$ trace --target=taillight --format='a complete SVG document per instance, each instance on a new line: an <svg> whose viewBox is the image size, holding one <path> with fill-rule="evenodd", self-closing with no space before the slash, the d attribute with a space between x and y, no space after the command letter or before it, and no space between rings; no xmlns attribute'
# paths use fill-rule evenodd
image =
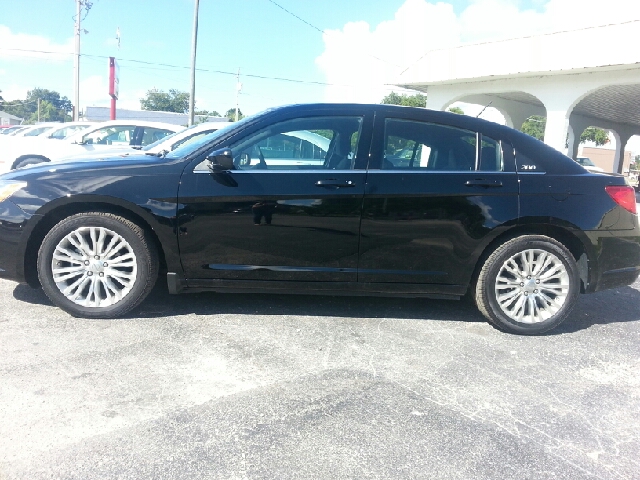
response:
<svg viewBox="0 0 640 480"><path fill-rule="evenodd" d="M605 190L616 203L630 212L634 214L638 213L637 212L636 207L636 200L634 188L630 186L614 186L610 185L605 187Z"/></svg>

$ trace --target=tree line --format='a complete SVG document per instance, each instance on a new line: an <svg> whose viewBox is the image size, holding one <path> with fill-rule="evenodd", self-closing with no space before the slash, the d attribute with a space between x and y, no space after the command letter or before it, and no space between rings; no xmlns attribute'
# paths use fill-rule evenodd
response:
<svg viewBox="0 0 640 480"><path fill-rule="evenodd" d="M178 113L189 113L189 93L175 89L171 89L167 92L155 88L148 90L144 98L140 99L141 109L143 110L162 111ZM195 115L201 115L209 117L222 117L216 110L198 110L194 105ZM226 111L224 116L231 121L235 120L236 108L231 108ZM244 116L239 108L238 119L242 119Z"/></svg>
<svg viewBox="0 0 640 480"><path fill-rule="evenodd" d="M71 115L73 108L71 101L65 96L61 96L58 92L41 88L35 88L32 90L28 91L24 100L4 101L0 95L0 110L23 119L25 124L33 124L39 121L64 122L71 121Z"/></svg>
<svg viewBox="0 0 640 480"><path fill-rule="evenodd" d="M61 96L58 92L42 88L35 88L27 92L25 99L9 101L5 101L0 93L0 110L23 119L25 124L34 124L38 122L67 122L72 120L73 103L65 96ZM156 89L150 89L144 98L140 99L141 109L145 110L162 111L180 113L189 113L189 94L172 88L167 92ZM216 110L196 110L194 114L210 117L217 117L221 116ZM223 115L233 121L235 120L235 108L231 108ZM239 119L245 117L239 109Z"/></svg>

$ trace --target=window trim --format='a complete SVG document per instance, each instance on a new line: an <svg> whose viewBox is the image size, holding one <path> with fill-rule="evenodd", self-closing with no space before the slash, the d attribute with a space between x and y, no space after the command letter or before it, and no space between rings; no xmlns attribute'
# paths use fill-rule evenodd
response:
<svg viewBox="0 0 640 480"><path fill-rule="evenodd" d="M437 122L431 119L423 119L408 117L385 116L387 115L376 118L373 135L378 137L377 141L372 142L370 157L376 156L380 159L375 162L375 167L368 166L368 170L372 172L377 171L400 173L416 173L423 170L420 169L404 169L392 170L383 168L383 161L385 153L386 141L386 126L388 121L394 121L418 123L434 125L440 127L451 128L475 134L476 142L476 149L475 170L424 170L427 173L460 173L487 174L510 173L517 173L516 151L509 140L500 135L494 136L483 133L481 129L473 130L460 126ZM483 135L489 139L500 144L502 160L502 170L479 170L481 162L481 142Z"/></svg>

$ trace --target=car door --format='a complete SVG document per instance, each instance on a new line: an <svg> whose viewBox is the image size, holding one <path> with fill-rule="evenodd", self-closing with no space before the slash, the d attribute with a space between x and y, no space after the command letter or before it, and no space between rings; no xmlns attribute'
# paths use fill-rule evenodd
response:
<svg viewBox="0 0 640 480"><path fill-rule="evenodd" d="M397 118L377 116L371 159L363 208L359 282L438 284L463 287L469 282L477 259L486 245L518 218L518 184L511 146L500 138L492 138L479 131L416 118Z"/></svg>
<svg viewBox="0 0 640 480"><path fill-rule="evenodd" d="M372 119L364 110L355 107L336 114L328 113L300 116L252 128L251 133L230 139L228 144L217 146L231 148L236 169L219 173L210 172L206 160L188 167L183 175L179 191L179 246L184 272L190 286L221 280L324 281L355 282L357 278L359 231Z"/></svg>

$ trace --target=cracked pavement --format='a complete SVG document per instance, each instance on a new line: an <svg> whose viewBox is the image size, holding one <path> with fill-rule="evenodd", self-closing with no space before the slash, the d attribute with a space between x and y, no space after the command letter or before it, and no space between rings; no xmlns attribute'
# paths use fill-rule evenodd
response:
<svg viewBox="0 0 640 480"><path fill-rule="evenodd" d="M271 478L634 479L640 470L640 284L581 297L568 322L543 337L522 337L501 333L490 326L470 303L449 301L308 296L195 294L170 297L161 286L125 320L76 320L53 306L41 292L0 279L0 479L124 479Z"/></svg>

